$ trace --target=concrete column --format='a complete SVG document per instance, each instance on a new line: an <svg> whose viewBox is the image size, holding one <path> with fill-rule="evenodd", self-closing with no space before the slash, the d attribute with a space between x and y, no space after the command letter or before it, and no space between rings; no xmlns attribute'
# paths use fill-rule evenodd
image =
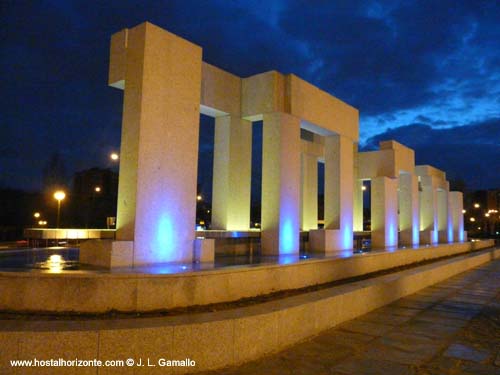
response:
<svg viewBox="0 0 500 375"><path fill-rule="evenodd" d="M262 253L267 255L298 254L299 250L300 208L300 196L301 168L300 151L301 147L300 136L300 119L284 113L270 113L263 115L263 145L262 168L262 215L261 232Z"/></svg>
<svg viewBox="0 0 500 375"><path fill-rule="evenodd" d="M438 241L438 219L437 214L438 210L437 203L437 192L436 183L433 177L429 176L421 176L421 191L419 196L420 206L420 244L436 244Z"/></svg>
<svg viewBox="0 0 500 375"><path fill-rule="evenodd" d="M353 196L354 200L353 214L354 216L354 231L363 231L363 198L364 194L363 187L363 180L355 179Z"/></svg>
<svg viewBox="0 0 500 375"><path fill-rule="evenodd" d="M202 53L201 48L151 24L144 23L128 31L126 46L125 86L122 128L117 224L117 240L133 241L133 264L139 264L192 260L196 203L197 167Z"/></svg>
<svg viewBox="0 0 500 375"><path fill-rule="evenodd" d="M363 231L363 197L364 193L363 188L363 180L358 179L359 161L357 146L357 144L354 144L354 150L353 148L354 156L354 180L353 203L353 225L354 231Z"/></svg>
<svg viewBox="0 0 500 375"><path fill-rule="evenodd" d="M419 245L419 230L420 226L419 222L420 218L419 211L419 202L418 179L415 175L408 173L401 173L399 177L399 227L401 244L406 246Z"/></svg>
<svg viewBox="0 0 500 375"><path fill-rule="evenodd" d="M301 178L301 230L308 231L312 229L317 229L318 223L318 162L316 156L305 153L301 153L301 171L302 169Z"/></svg>
<svg viewBox="0 0 500 375"><path fill-rule="evenodd" d="M372 248L378 248L393 247L398 245L398 194L397 189L399 180L387 177L376 177L371 180L371 242Z"/></svg>
<svg viewBox="0 0 500 375"><path fill-rule="evenodd" d="M464 233L464 228L463 205L463 196L462 192L453 191L449 193L449 199L451 210L451 216L453 232L453 237L454 241L458 242L462 242L466 240Z"/></svg>
<svg viewBox="0 0 500 375"><path fill-rule="evenodd" d="M440 243L446 243L453 242L453 231L452 227L451 214L449 202L449 193L448 189L440 189L437 194L438 198L438 239Z"/></svg>
<svg viewBox="0 0 500 375"><path fill-rule="evenodd" d="M326 252L349 250L353 249L353 202L354 168L353 141L345 136L337 135L325 137L324 149L325 149L325 222L325 230L322 231L310 232L311 249L315 251Z"/></svg>
<svg viewBox="0 0 500 375"><path fill-rule="evenodd" d="M212 209L212 228L227 230L248 230L250 222L251 168L252 136L252 123L234 116L216 117L215 124L213 182Z"/></svg>

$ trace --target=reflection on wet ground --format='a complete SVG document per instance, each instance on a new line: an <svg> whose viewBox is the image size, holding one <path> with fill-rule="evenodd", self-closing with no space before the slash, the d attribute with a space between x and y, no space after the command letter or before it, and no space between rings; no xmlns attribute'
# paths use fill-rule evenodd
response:
<svg viewBox="0 0 500 375"><path fill-rule="evenodd" d="M394 252L397 248L389 248L382 250L372 251L368 248L360 249L354 251L345 251L334 255L308 254L273 256L250 255L242 256L217 256L214 263L168 263L143 266L116 268L110 270L92 266L82 265L78 262L79 258L79 248L50 247L46 248L13 249L0 251L0 271L21 272L66 273L104 273L153 274L172 274L219 269L233 269L275 264L282 265L317 259L324 259L345 258L355 256L362 256L367 253Z"/></svg>

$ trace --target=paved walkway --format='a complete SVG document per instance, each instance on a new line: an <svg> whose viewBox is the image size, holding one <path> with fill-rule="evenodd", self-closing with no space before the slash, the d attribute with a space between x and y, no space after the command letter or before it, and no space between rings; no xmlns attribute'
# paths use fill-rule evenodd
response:
<svg viewBox="0 0 500 375"><path fill-rule="evenodd" d="M304 374L338 374L361 375L365 374L402 375L408 374L427 375L500 375L500 259L461 274L346 323L328 331L308 341L296 345L286 350L239 367L220 370L212 373L234 375L261 374L265 375Z"/></svg>

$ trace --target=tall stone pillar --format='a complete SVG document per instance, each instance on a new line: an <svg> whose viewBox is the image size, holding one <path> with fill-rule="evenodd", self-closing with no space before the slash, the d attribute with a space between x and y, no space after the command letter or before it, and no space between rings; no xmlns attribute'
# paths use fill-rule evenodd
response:
<svg viewBox="0 0 500 375"><path fill-rule="evenodd" d="M324 211L325 221L325 225L324 230L310 231L310 246L313 251L323 252L327 253L353 249L353 202L354 168L353 141L345 136L337 135L333 135L325 137L325 187L324 191L325 197Z"/></svg>
<svg viewBox="0 0 500 375"><path fill-rule="evenodd" d="M436 244L438 241L438 219L437 214L438 210L437 203L437 191L435 179L431 176L421 176L421 189L419 201L420 201L420 244Z"/></svg>
<svg viewBox="0 0 500 375"><path fill-rule="evenodd" d="M224 116L215 118L215 126L213 180L212 209L212 228L227 230L248 230L250 222L251 176L252 128L252 123L234 116Z"/></svg>
<svg viewBox="0 0 500 375"><path fill-rule="evenodd" d="M301 230L308 231L312 229L317 229L318 223L318 164L316 156L305 153L301 153L301 158Z"/></svg>
<svg viewBox="0 0 500 375"><path fill-rule="evenodd" d="M263 115L263 144L262 167L262 214L261 233L262 253L268 255L299 254L299 249L301 164L300 153L301 149L300 132L300 119L284 113L270 113Z"/></svg>
<svg viewBox="0 0 500 375"><path fill-rule="evenodd" d="M357 145L354 145L354 180L353 203L353 231L363 231L363 197L364 193L363 188L363 180L358 179L359 158L358 157Z"/></svg>
<svg viewBox="0 0 500 375"><path fill-rule="evenodd" d="M364 195L363 186L363 180L355 179L354 184L353 201L354 231L363 231L363 199Z"/></svg>
<svg viewBox="0 0 500 375"><path fill-rule="evenodd" d="M449 202L449 189L448 188L444 189L440 189L437 194L438 198L438 239L440 243L448 243L453 241L453 234L450 205Z"/></svg>
<svg viewBox="0 0 500 375"><path fill-rule="evenodd" d="M415 175L408 173L401 173L399 177L399 222L400 238L401 244L407 246L418 245L419 243L420 216L419 211L419 202L418 179Z"/></svg>
<svg viewBox="0 0 500 375"><path fill-rule="evenodd" d="M125 86L122 128L116 240L133 241L133 264L141 264L192 260L196 206L197 167L202 53L201 48L147 22L127 31L123 45L125 60Z"/></svg>
<svg viewBox="0 0 500 375"><path fill-rule="evenodd" d="M462 192L453 191L449 193L449 199L451 210L451 218L453 231L453 235L454 241L458 242L462 242L466 240L464 229L463 204L463 196Z"/></svg>
<svg viewBox="0 0 500 375"><path fill-rule="evenodd" d="M378 248L393 247L398 245L398 183L397 179L386 177L376 177L371 180L371 242L372 248Z"/></svg>

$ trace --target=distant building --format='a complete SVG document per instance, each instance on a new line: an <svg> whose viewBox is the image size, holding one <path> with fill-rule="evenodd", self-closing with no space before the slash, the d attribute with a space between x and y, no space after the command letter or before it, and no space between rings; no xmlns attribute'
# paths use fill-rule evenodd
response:
<svg viewBox="0 0 500 375"><path fill-rule="evenodd" d="M107 217L116 217L116 206L118 187L118 174L110 169L93 168L75 173L73 181L70 199L67 200L72 212L72 226L87 228L107 228Z"/></svg>

